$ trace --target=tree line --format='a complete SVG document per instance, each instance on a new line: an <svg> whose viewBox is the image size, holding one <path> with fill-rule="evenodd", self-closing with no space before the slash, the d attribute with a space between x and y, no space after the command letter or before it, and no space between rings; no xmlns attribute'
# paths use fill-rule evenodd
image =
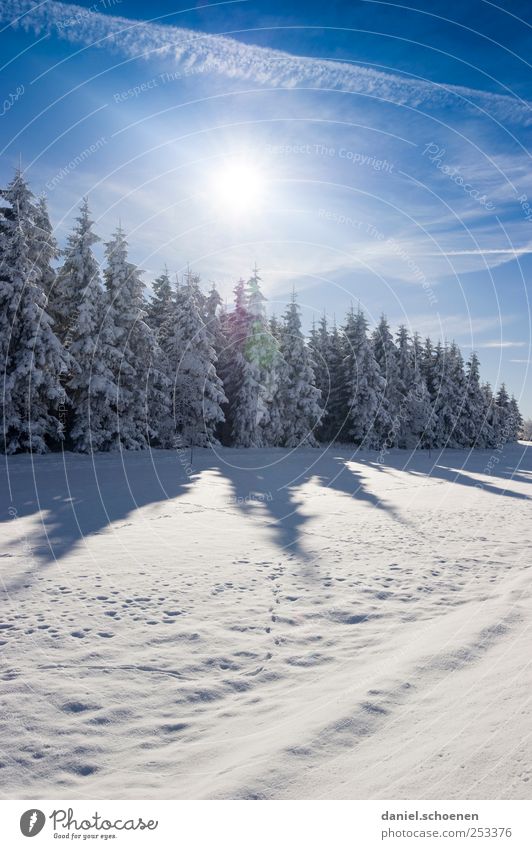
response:
<svg viewBox="0 0 532 849"><path fill-rule="evenodd" d="M76 222L62 251L57 246L44 197L36 199L19 169L10 183L0 191L0 354L2 373L0 449L6 453L65 449L82 452L218 444L242 447L292 447L340 441L375 449L457 447L493 448L516 440L523 424L517 403L502 383L495 395L488 383L481 383L479 359L474 351L465 364L458 344L433 343L401 326L394 337L384 315L371 333L363 310L351 308L341 327L323 316L306 339L295 295L281 317L268 317L258 269L235 285L233 308L225 307L215 286L205 295L196 274L188 270L180 280L165 271L154 281L149 299L139 269L129 259L126 236L119 226L105 246L103 273L93 250L98 241L87 200L83 201Z"/></svg>

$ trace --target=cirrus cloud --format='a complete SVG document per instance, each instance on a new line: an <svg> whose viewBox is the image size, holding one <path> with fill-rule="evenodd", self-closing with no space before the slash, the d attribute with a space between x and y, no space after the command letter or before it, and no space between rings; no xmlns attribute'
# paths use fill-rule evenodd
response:
<svg viewBox="0 0 532 849"><path fill-rule="evenodd" d="M422 108L435 109L453 106L487 116L498 122L532 126L532 105L520 98L454 85L447 85L410 76L389 73L355 64L300 56L274 49L247 44L226 35L210 34L149 21L136 21L91 10L75 5L52 1L35 5L28 0L0 0L0 18L5 24L33 29L37 34L50 33L86 48L93 47L112 49L126 59L165 57L179 74L216 74L232 79L285 88L312 88L348 92L415 109Z"/></svg>

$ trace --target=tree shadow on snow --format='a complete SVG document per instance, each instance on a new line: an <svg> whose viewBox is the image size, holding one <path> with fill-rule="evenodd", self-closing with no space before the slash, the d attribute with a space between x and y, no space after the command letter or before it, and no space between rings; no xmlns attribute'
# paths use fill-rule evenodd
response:
<svg viewBox="0 0 532 849"><path fill-rule="evenodd" d="M180 497L193 485L194 477L185 470L186 459L175 451L117 452L88 456L69 453L34 457L26 455L5 458L6 478L0 489L0 512L8 536L12 541L1 556L22 560L24 565L14 580L4 580L4 587L9 593L27 585L36 569L59 560L88 537L105 531L140 507ZM33 517L32 529L22 528L22 518Z"/></svg>
<svg viewBox="0 0 532 849"><path fill-rule="evenodd" d="M519 444L506 447L500 451L496 449L474 450L470 451L451 449L432 451L393 451L387 455L384 463L368 457L360 458L360 462L384 472L399 471L412 475L446 481L464 486L474 487L494 495L520 500L531 500L529 495L511 488L514 483L523 483L529 485L532 481L532 449ZM515 460L514 464L508 463L507 458L509 452Z"/></svg>
<svg viewBox="0 0 532 849"><path fill-rule="evenodd" d="M276 544L282 552L295 554L308 560L311 556L303 542L308 532L304 526L320 512L316 497L323 493L316 493L314 488L306 489L307 484L316 484L320 487L366 503L370 507L388 512L393 518L403 521L391 505L371 492L364 481L363 470L356 470L351 462L351 455L339 456L339 452L334 450L299 449L291 451L284 449L271 449L267 452L255 450L239 452L229 449L222 453L218 467L219 473L227 479L232 489L234 502L244 513L259 517L271 531ZM268 461L262 467L258 461L261 456L266 457ZM241 467L248 460L248 468ZM323 535L328 534L325 527Z"/></svg>
<svg viewBox="0 0 532 849"><path fill-rule="evenodd" d="M394 506L371 491L367 479L367 467L389 473L402 470L411 475L441 479L461 485L476 486L493 495L526 500L530 497L511 488L513 482L530 483L532 449L517 445L506 452L466 451L420 452L392 451L383 458L372 452L357 452L346 446L324 450L248 449L195 450L191 461L188 450L114 453L92 457L68 454L32 458L26 455L5 458L7 477L0 489L0 510L9 544L2 556L8 566L14 556L20 565L14 578L5 577L4 587L9 593L29 585L36 570L61 559L86 538L101 533L109 533L138 508L172 501L186 508L188 495L197 509L205 511L205 534L210 533L209 511L226 510L250 518L267 528L280 552L289 553L310 561L313 534L327 537L327 525L308 531L306 524L321 513L319 499L327 490L384 512L392 520L407 523ZM198 500L208 470L227 484L233 496L222 507ZM186 546L187 511L178 507L175 520L183 523L182 545ZM16 524L23 516L34 520L31 527ZM492 456L499 456L499 463L489 465ZM234 540L236 554L240 541Z"/></svg>
<svg viewBox="0 0 532 849"><path fill-rule="evenodd" d="M35 569L59 560L90 536L109 532L138 508L183 499L194 492L208 470L226 481L233 495L224 508L256 519L270 529L278 549L306 557L302 541L306 524L319 507L304 492L305 485L311 481L396 516L391 507L371 493L364 484L363 476L334 451L305 450L289 451L280 449L271 451L222 449L218 452L195 449L192 459L188 450L177 451L129 452L85 456L68 453L33 458L27 455L6 458L6 480L0 491L0 510L9 543L2 557L15 558L24 564L14 580L5 579L5 588L11 592L28 584ZM205 533L209 532L208 510L217 508L201 504L195 497L195 505L206 510ZM16 523L25 518L32 518L31 528Z"/></svg>

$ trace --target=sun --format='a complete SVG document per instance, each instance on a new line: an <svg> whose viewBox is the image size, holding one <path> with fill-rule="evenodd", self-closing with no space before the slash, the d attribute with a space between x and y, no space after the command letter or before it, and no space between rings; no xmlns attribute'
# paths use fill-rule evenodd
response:
<svg viewBox="0 0 532 849"><path fill-rule="evenodd" d="M223 165L213 176L211 189L214 204L220 214L238 217L244 214L248 215L260 209L264 202L267 184L265 175L258 166L247 162L232 162Z"/></svg>

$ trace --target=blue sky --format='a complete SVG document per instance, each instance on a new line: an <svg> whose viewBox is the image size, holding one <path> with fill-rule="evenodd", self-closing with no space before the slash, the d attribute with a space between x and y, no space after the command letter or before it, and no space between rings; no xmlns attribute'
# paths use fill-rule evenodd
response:
<svg viewBox="0 0 532 849"><path fill-rule="evenodd" d="M129 235L132 255L145 271L148 284L166 262L173 272L189 263L230 298L233 282L257 261L272 308L280 312L295 285L307 324L324 309L341 319L350 303L360 301L374 321L384 311L394 325L402 321L421 332L459 341L466 355L474 346L481 356L483 375L496 385L503 377L531 416L529 276L532 270L531 72L532 14L527 3L454 2L395 5L371 0L321 3L269 2L184 3L185 12L168 3L104 0L76 5L0 0L2 115L0 178L5 183L20 155L35 192L46 191L60 241L70 227L81 197L88 193L100 236L107 238L120 218ZM260 179L250 201L238 186L220 197L216 186L241 162Z"/></svg>

